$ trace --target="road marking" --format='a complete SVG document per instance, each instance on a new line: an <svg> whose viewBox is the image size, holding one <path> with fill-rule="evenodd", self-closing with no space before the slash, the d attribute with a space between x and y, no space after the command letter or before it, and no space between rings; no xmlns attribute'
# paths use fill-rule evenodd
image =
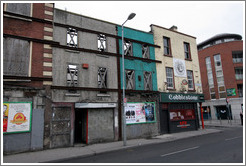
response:
<svg viewBox="0 0 246 166"><path fill-rule="evenodd" d="M162 155L161 156L161 157L165 157L166 156L175 154L180 153L186 151L187 151L199 148L199 146L197 146L195 147L189 148L178 151L166 154Z"/></svg>
<svg viewBox="0 0 246 166"><path fill-rule="evenodd" d="M238 137L236 137L225 139L225 141L233 140L234 139L241 138L242 136Z"/></svg>

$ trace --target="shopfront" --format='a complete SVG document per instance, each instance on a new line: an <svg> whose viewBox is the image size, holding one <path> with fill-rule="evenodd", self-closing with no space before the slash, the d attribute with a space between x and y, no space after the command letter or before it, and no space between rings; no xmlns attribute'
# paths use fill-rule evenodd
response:
<svg viewBox="0 0 246 166"><path fill-rule="evenodd" d="M204 102L204 95L202 94L193 94L171 93L161 93L160 105L160 124L161 132L162 134L167 133L183 132L184 131L196 130L200 127L199 122L199 117L198 113L200 110L201 103Z"/></svg>

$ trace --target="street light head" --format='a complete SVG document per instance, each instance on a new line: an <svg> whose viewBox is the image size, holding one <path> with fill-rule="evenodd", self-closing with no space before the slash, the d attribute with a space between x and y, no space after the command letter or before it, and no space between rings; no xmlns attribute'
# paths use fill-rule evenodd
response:
<svg viewBox="0 0 246 166"><path fill-rule="evenodd" d="M128 20L130 20L134 18L136 14L135 13L131 13L128 17L127 21Z"/></svg>

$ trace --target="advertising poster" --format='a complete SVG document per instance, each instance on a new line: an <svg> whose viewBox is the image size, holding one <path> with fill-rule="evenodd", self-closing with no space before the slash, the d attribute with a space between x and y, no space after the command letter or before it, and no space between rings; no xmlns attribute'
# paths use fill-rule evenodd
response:
<svg viewBox="0 0 246 166"><path fill-rule="evenodd" d="M155 103L127 103L127 106L125 108L126 120L126 124L133 124L142 123L155 122Z"/></svg>
<svg viewBox="0 0 246 166"><path fill-rule="evenodd" d="M25 132L29 132L31 127L31 119L32 107L30 102L24 102L22 103L3 103L3 132L6 133L12 133Z"/></svg>

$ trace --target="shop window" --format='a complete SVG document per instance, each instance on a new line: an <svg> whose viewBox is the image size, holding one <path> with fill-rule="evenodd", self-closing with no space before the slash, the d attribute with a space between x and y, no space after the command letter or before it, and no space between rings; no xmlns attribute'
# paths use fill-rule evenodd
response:
<svg viewBox="0 0 246 166"><path fill-rule="evenodd" d="M242 80L243 78L243 68L235 68L235 76L236 80Z"/></svg>
<svg viewBox="0 0 246 166"><path fill-rule="evenodd" d="M125 71L126 77L126 89L135 89L135 71L133 70L127 70Z"/></svg>
<svg viewBox="0 0 246 166"><path fill-rule="evenodd" d="M193 75L193 71L187 70L187 74L188 84L188 90L194 90L194 86Z"/></svg>
<svg viewBox="0 0 246 166"><path fill-rule="evenodd" d="M29 76L30 48L30 42L23 40L11 38L6 37L8 38L3 38L3 74L5 75L24 76Z"/></svg>
<svg viewBox="0 0 246 166"><path fill-rule="evenodd" d="M67 65L67 86L71 86L74 87L78 85L78 66L76 65L71 64Z"/></svg>
<svg viewBox="0 0 246 166"><path fill-rule="evenodd" d="M206 119L211 119L211 111L210 106L204 106L203 108L202 106L203 118Z"/></svg>
<svg viewBox="0 0 246 166"><path fill-rule="evenodd" d="M166 75L167 85L167 89L174 89L174 81L173 72L173 68L171 68L167 67L166 70Z"/></svg>
<svg viewBox="0 0 246 166"><path fill-rule="evenodd" d="M185 42L184 43L184 49L185 59L187 60L191 60L190 48L190 44Z"/></svg>
<svg viewBox="0 0 246 166"><path fill-rule="evenodd" d="M101 88L107 88L107 69L102 67L99 67L98 72L98 87Z"/></svg>
<svg viewBox="0 0 246 166"><path fill-rule="evenodd" d="M232 54L233 63L243 63L243 52L241 51L233 51Z"/></svg>
<svg viewBox="0 0 246 166"><path fill-rule="evenodd" d="M152 72L149 72L145 71L144 74L144 90L152 90Z"/></svg>
<svg viewBox="0 0 246 166"><path fill-rule="evenodd" d="M181 110L172 110L168 111L170 112L170 119L171 121L184 120L194 120L195 118L195 111L192 109L183 109Z"/></svg>
<svg viewBox="0 0 246 166"><path fill-rule="evenodd" d="M126 40L124 42L124 55L129 56L133 56L132 49L132 43L130 41Z"/></svg>
<svg viewBox="0 0 246 166"><path fill-rule="evenodd" d="M18 14L27 16L31 16L31 5L33 4L29 3L9 3L5 4L6 6L6 11Z"/></svg>
<svg viewBox="0 0 246 166"><path fill-rule="evenodd" d="M169 56L171 56L171 49L170 38L166 37L163 37L164 49L164 55Z"/></svg>
<svg viewBox="0 0 246 166"><path fill-rule="evenodd" d="M102 52L106 51L106 36L102 34L99 34L98 37L98 50Z"/></svg>
<svg viewBox="0 0 246 166"><path fill-rule="evenodd" d="M145 58L149 59L150 57L149 46L147 44L143 44L142 47L142 54L143 58Z"/></svg>
<svg viewBox="0 0 246 166"><path fill-rule="evenodd" d="M67 46L72 47L78 47L78 34L77 30L72 28L68 28L67 31Z"/></svg>

